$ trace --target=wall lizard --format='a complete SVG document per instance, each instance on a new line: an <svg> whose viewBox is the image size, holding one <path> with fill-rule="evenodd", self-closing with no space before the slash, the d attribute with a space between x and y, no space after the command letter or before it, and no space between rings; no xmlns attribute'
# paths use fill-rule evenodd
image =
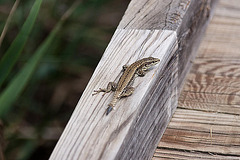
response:
<svg viewBox="0 0 240 160"><path fill-rule="evenodd" d="M114 108L117 102L120 98L125 97L132 95L133 91L134 91L134 87L132 87L133 81L137 75L143 77L146 73L147 70L152 66L156 65L160 61L158 58L148 57L149 58L144 58L135 62L129 66L125 65L123 67L123 73L118 82L119 83L109 82L106 89L99 88L99 90L94 90L95 93L92 95L94 95L100 92L106 92L103 94L110 92L110 91L114 91L115 92L112 100L109 104L107 109L106 111L106 115L108 115Z"/></svg>

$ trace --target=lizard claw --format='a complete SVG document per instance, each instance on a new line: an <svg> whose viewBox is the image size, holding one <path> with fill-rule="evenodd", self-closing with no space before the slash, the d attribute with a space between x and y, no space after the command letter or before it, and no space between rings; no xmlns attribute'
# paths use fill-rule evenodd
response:
<svg viewBox="0 0 240 160"><path fill-rule="evenodd" d="M99 90L94 90L94 93L91 95L93 96L101 92L102 90L100 87Z"/></svg>
<svg viewBox="0 0 240 160"><path fill-rule="evenodd" d="M91 95L93 96L98 94L100 92L94 91L95 92Z"/></svg>
<svg viewBox="0 0 240 160"><path fill-rule="evenodd" d="M98 89L100 90L94 90L94 92L96 92L91 95L93 96L101 92L103 92L105 93L101 96L104 96L106 94L106 90L101 88Z"/></svg>

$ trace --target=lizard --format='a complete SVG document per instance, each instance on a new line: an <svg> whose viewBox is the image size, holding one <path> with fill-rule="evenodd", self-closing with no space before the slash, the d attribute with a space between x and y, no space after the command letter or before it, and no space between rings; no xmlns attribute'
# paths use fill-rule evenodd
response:
<svg viewBox="0 0 240 160"><path fill-rule="evenodd" d="M115 92L111 102L108 105L108 107L106 111L106 115L108 115L114 108L118 100L123 97L127 97L131 95L132 95L133 91L134 91L134 87L132 87L133 82L135 78L135 77L139 76L144 77L148 69L160 62L160 59L151 57L147 57L149 58L144 58L133 63L130 66L124 65L122 68L123 73L118 82L119 83L109 82L106 89L99 88L99 90L94 90L94 92L96 92L91 95L95 95L101 92L110 93L108 92L113 91Z"/></svg>

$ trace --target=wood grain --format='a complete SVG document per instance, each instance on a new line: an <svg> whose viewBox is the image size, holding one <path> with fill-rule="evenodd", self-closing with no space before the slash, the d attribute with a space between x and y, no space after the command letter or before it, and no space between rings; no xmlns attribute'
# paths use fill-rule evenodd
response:
<svg viewBox="0 0 240 160"><path fill-rule="evenodd" d="M190 4L191 4L191 0L178 0L164 1L150 0L152 1L146 0L132 0L130 4L129 5L129 9L126 11L122 21L120 23L118 27L118 28L131 29L135 28L142 29L150 29L150 30L154 29L173 30L177 30L177 29L180 25L182 21L184 16L186 16L186 12L188 9ZM194 1L193 5L194 3L197 7L198 5Z"/></svg>
<svg viewBox="0 0 240 160"><path fill-rule="evenodd" d="M168 128L159 144L159 146L167 148L174 146L177 148L184 150L192 150L204 152L209 152L215 154L224 154L240 156L240 150L239 152L240 142L240 135L239 131L240 127L239 122L239 117L235 115L229 115L217 113L218 114L209 113L198 111L191 111L183 109L178 109L172 120L172 124L170 123Z"/></svg>
<svg viewBox="0 0 240 160"><path fill-rule="evenodd" d="M216 12L208 28L190 73L187 77L178 101L178 107L173 117L156 150L153 158L154 160L167 159L240 159L240 77L239 73L240 63L240 50L239 46L240 40L239 34L240 26L240 3L236 0L227 1L221 0L216 9Z"/></svg>
<svg viewBox="0 0 240 160"><path fill-rule="evenodd" d="M155 149L171 118L177 106L177 101L179 94L179 87L183 82L183 80L191 65L190 61L196 54L195 50L198 46L203 33L210 18L213 12L212 7L216 1L196 0L183 1L179 0L166 1L162 0L132 0L123 18L113 36L90 80L81 98L78 103L74 112L52 154L50 159L91 159L95 160L100 159L151 159ZM120 100L116 106L116 110L112 112L106 117L105 113L107 105L111 100L113 94L100 95L92 96L93 90L107 86L109 81L117 81L121 74L122 66L126 64L130 64L142 58L151 56L161 59L160 63L148 72L146 76L137 78L134 83L135 91L131 96Z"/></svg>
<svg viewBox="0 0 240 160"><path fill-rule="evenodd" d="M207 160L239 160L239 158L234 156L228 155L219 155L209 152L205 152L190 150L184 150L178 149L174 150L170 150L167 148L166 148L160 147L162 148L157 148L155 154L153 158L153 160L157 160L161 158L162 159L176 159L180 160L185 159L204 160L202 159Z"/></svg>
<svg viewBox="0 0 240 160"><path fill-rule="evenodd" d="M127 30L117 29L104 54L80 100L63 134L56 147L58 150L52 154L51 159L114 159L122 144L126 139L127 135L131 139L132 133L130 127L136 129L144 123L140 117L156 117L151 121L146 122L151 123L165 119L169 121L172 114L168 109L171 105L177 106L175 98L177 94L176 84L177 80L177 73L176 69L177 57L172 55L176 49L177 42L175 32L167 31L133 30ZM119 78L123 64L130 64L141 58L151 56L161 59L160 64L155 67L143 77L136 79L134 83L136 87L134 94L128 98L122 99L117 103L115 111L107 116L105 114L106 109L108 104L111 100L113 94L100 95L92 96L93 90L103 86L107 86L108 81L115 81ZM158 94L163 94L167 96L162 101L158 101ZM164 116L158 118L157 114L163 114ZM146 128L139 127L140 131ZM164 74L168 75L159 79ZM163 107L156 108L155 105ZM146 111L141 113L140 109ZM167 123L163 124L166 128ZM71 146L66 148L64 145ZM150 136L145 133L144 136Z"/></svg>

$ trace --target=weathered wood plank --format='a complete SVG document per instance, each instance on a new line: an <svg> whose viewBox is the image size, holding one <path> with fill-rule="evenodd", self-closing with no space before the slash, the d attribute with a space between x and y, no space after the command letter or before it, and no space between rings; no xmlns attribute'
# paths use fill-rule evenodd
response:
<svg viewBox="0 0 240 160"><path fill-rule="evenodd" d="M63 138L67 144L75 148L67 148L63 145L59 147L66 150L56 157L66 159L75 157L68 157L71 155L75 156L77 152L82 159L109 159L113 159L121 144L129 130L129 128L133 122L133 118L137 112L138 107L142 106L141 109L148 110L144 104L150 101L139 101L145 96L149 98L162 94L167 95L164 101L158 101L162 105L166 106L158 109L165 113L168 109L169 105L176 105L176 100L168 99L170 96L174 97L177 93L176 84L177 75L176 68L177 56L171 61L167 60L171 57L171 53L173 53L176 45L176 35L172 32L164 31L126 30L117 30L102 59L95 71L83 95L78 104L78 107L69 123L70 130ZM105 80L115 81L119 76L121 69L124 64L129 64L127 56L132 57L130 63L131 63L137 60L139 56L143 57L147 57L151 56L160 58L161 62L156 69L150 71L145 77L136 79L135 84L137 87L133 95L125 99L123 99L117 103L117 110L107 116L105 114L105 110L112 97L110 93L104 96L99 95L97 96L91 96L93 90L102 86L106 86L108 82ZM145 112L146 116L153 116L150 111ZM156 88L155 81L159 81L158 83L163 84ZM169 75L158 80L158 78L163 74ZM156 104L158 99L154 98L152 105ZM93 149L102 152L93 152L95 153L88 152ZM164 70L160 68L168 67L169 70ZM116 35L122 39L115 40L116 36ZM164 115L170 118L171 113ZM141 43L145 43L145 45L141 47ZM70 155L64 154L68 151ZM131 44L131 49L127 44ZM119 54L114 54L113 50ZM97 134L93 133L97 130ZM115 151L111 151L113 147ZM165 82L170 80L170 83ZM104 138L99 139L99 136Z"/></svg>
<svg viewBox="0 0 240 160"><path fill-rule="evenodd" d="M240 89L239 85L234 85L233 77L228 78L228 77L220 78L214 75L202 74L193 74L190 76L188 76L188 78L184 86L183 91L190 92L203 92L213 94L217 94L239 95L240 93ZM237 77L237 78L234 77L236 81L235 81L237 84L240 83L240 78ZM219 80L225 79L227 78L229 80L227 81L221 81L220 83L216 81ZM204 80L204 78L208 79L206 83L203 82Z"/></svg>
<svg viewBox="0 0 240 160"><path fill-rule="evenodd" d="M189 159L200 160L224 160L239 160L239 158L234 156L228 155L217 155L210 152L204 152L189 150L183 149L185 150L178 149L174 150L170 150L167 148L163 148L163 147L161 148L157 148L153 158L153 160L164 159L176 159L181 160L186 159L191 160Z"/></svg>
<svg viewBox="0 0 240 160"><path fill-rule="evenodd" d="M240 103L240 95L231 95L213 94L204 92L200 93L186 92L182 92L180 97L179 101L185 101L191 100L193 102L200 102L212 104L217 104L234 105L239 105Z"/></svg>
<svg viewBox="0 0 240 160"><path fill-rule="evenodd" d="M239 1L235 0L231 0L225 1L222 0L220 4L219 3L218 8L216 11L216 15L213 20L207 31L206 36L204 39L207 43L206 43L200 47L198 57L207 57L216 58L216 57L220 58L224 58L224 60L232 59L238 59L240 58L239 49L240 51L239 38L240 32L239 28L240 22L240 5Z"/></svg>
<svg viewBox="0 0 240 160"><path fill-rule="evenodd" d="M231 76L229 77L225 76L221 76L212 74L199 73L195 72L197 73L192 73L188 74L188 76L186 82L187 85L183 86L185 87L189 86L191 82L195 84L203 85L214 86L219 86L228 88L239 88L240 84L240 77Z"/></svg>
<svg viewBox="0 0 240 160"><path fill-rule="evenodd" d="M198 102L194 102L190 100L186 100L182 101L179 101L178 106L178 108L190 109L194 110L198 110L210 112L223 113L229 114L233 114L238 115L240 111L240 106L238 105L221 104L213 103L207 103L196 101Z"/></svg>
<svg viewBox="0 0 240 160"><path fill-rule="evenodd" d="M239 46L240 40L238 33L240 29L240 4L238 0L233 0L227 1L221 0L218 6L216 12L203 40L200 50L184 86L179 98L178 108L175 113L171 121L160 142L153 158L154 160L161 159L240 159L240 91L240 79L239 74L240 62L239 58L240 54L240 50Z"/></svg>
<svg viewBox="0 0 240 160"><path fill-rule="evenodd" d="M198 46L201 36L212 13L211 7L215 1L206 1L190 0L186 1L176 0L169 1L159 0L132 0L123 18L113 36L104 54L86 88L71 118L53 152L50 159L147 159L151 159L158 142L167 126L177 105L178 92L183 80L191 65L189 59L195 58L195 50ZM132 63L144 57L150 56L158 58L162 61L158 65L148 72L146 76L137 78L134 83L135 91L131 96L120 100L116 106L117 109L106 116L105 112L108 104L111 100L113 94L100 95L92 96L93 90L101 87L105 87L109 81L116 81L119 79L121 70L123 65Z"/></svg>
<svg viewBox="0 0 240 160"><path fill-rule="evenodd" d="M218 75L226 77L240 77L240 67L239 69L240 62L238 59L234 59L231 57L227 58L229 59L215 58L199 58L194 61L194 65L192 71L190 72L195 73L204 73L210 75ZM239 49L240 51L240 48Z"/></svg>
<svg viewBox="0 0 240 160"><path fill-rule="evenodd" d="M120 22L119 27L119 28L130 29L146 29L153 30L151 29L170 30L177 30L179 27L182 21L184 16L191 16L186 14L190 4L194 4L199 7L201 3L195 2L194 3L190 0L180 0L162 1L150 0L152 1L146 0L132 0L130 4L129 5L129 9L126 11L122 21ZM190 13L192 13L193 6L191 6L190 9Z"/></svg>
<svg viewBox="0 0 240 160"><path fill-rule="evenodd" d="M221 76L211 73L206 74L195 71L195 74L192 68L192 72L188 75L187 79L183 88L183 92L180 96L178 104L178 107L181 108L199 110L211 112L214 112L230 114L240 114L240 107L238 103L236 105L236 101L239 101L240 89L240 77L231 76L225 77L227 76ZM185 98L188 93L194 97L201 97L194 100L191 98ZM203 98L207 96L209 98ZM210 98L213 101L209 101Z"/></svg>
<svg viewBox="0 0 240 160"><path fill-rule="evenodd" d="M137 115L138 112L145 115L143 116L152 118L152 121L147 122L151 124L154 120L167 119L169 120L172 114L169 110L168 109L171 105L176 106L176 101L177 90L176 86L177 78L177 55L173 56L176 46L176 35L173 31L143 30L126 30L118 29L115 33L112 39L92 77L80 100L74 113L69 123L58 144L60 151L52 155L51 159L74 159L77 157L81 159L113 159L119 150L129 131L129 128L134 125L134 121L144 122L137 119L143 115ZM116 81L119 77L123 64L131 64L141 57L148 57L150 56L157 57L162 60L159 65L149 72L142 78L137 78L134 84L137 86L133 95L118 102L115 111L107 116L105 115L105 111L109 102L111 101L112 96L111 94L92 96L93 90L103 86L107 86L108 81ZM159 105L164 107L158 108L159 112L150 109L155 105ZM162 101L158 101L159 94L167 95ZM156 116L162 112L170 112L161 117ZM161 75L167 75L160 79ZM65 144L72 147L65 147ZM140 128L142 130L148 127ZM143 134L147 136L148 132ZM140 109L145 111L140 111Z"/></svg>
<svg viewBox="0 0 240 160"><path fill-rule="evenodd" d="M218 154L236 155L240 156L240 149L239 151L240 143L240 135L239 131L240 129L239 118L234 115L219 114L197 111L191 111L183 109L178 109L172 120L173 123L170 124L159 144L160 147L169 148L177 148L183 150L193 150Z"/></svg>

